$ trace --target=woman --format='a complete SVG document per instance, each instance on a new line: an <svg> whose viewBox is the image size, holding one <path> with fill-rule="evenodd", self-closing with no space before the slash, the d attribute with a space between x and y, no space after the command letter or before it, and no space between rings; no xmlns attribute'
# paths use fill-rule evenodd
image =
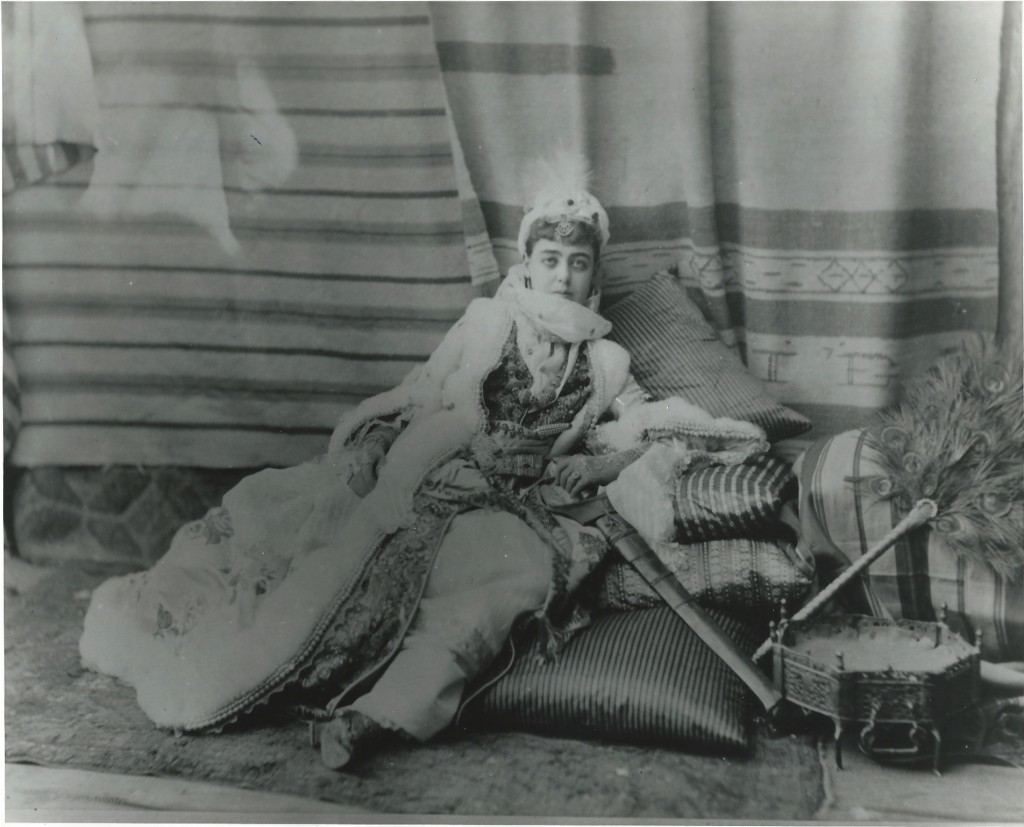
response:
<svg viewBox="0 0 1024 827"><path fill-rule="evenodd" d="M609 234L606 212L578 181L547 188L523 219L518 245L523 258L493 299L476 299L429 359L396 388L368 400L340 420L325 455L293 469L263 471L242 481L204 519L184 527L153 570L106 582L93 594L80 647L84 663L135 685L142 708L158 725L183 730L215 730L264 704L285 702L319 710L312 734L328 766L344 767L364 745L390 732L425 741L451 723L466 684L493 660L518 619L535 617L553 642L572 625L570 595L608 550L600 533L548 510L609 481L643 452L638 432L623 441L620 421L615 449L598 456L581 454L585 440L600 446L601 420L642 409L644 428L652 424L652 407L629 373L629 357L621 347L603 339L611 325L596 313L598 261Z"/></svg>

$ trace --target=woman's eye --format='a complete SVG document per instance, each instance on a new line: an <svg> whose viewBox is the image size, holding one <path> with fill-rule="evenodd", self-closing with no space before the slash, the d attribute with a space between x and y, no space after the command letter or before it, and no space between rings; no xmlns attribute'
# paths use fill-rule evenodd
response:
<svg viewBox="0 0 1024 827"><path fill-rule="evenodd" d="M558 261L555 257L548 257L543 259L542 258L542 263L546 266L553 267L557 265Z"/></svg>

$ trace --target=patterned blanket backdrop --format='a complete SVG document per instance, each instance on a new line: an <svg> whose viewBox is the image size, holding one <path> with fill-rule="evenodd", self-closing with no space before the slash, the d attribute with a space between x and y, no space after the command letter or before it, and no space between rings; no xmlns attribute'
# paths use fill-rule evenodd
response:
<svg viewBox="0 0 1024 827"><path fill-rule="evenodd" d="M467 302L511 263L521 208L523 163L556 143L586 150L597 174L594 189L609 208L613 235L606 266L608 299L620 297L660 269L674 268L720 332L780 400L815 420L807 439L860 425L872 411L897 399L899 378L921 370L967 331L994 328L997 302L995 126L1001 4L947 3L402 3L48 3L73 18L91 65L91 87L75 69L80 47L52 52L47 60L4 63L4 90L26 72L56 88L54 66L77 77L75 93L24 99L81 106L76 123L89 123L90 92L95 96L95 155L4 198L4 293L23 421L13 458L17 465L133 463L229 467L295 463L321 449L337 416L360 397L396 382L430 351ZM43 48L44 30L30 28L18 42Z"/></svg>
<svg viewBox="0 0 1024 827"><path fill-rule="evenodd" d="M727 343L740 348L750 368L782 402L809 416L818 426L798 443L863 424L872 411L895 401L899 379L923 369L970 330L993 330L996 318L995 103L999 72L1000 4L946 3L593 3L431 4L431 16L452 113L475 192L462 191L464 202L478 201L500 267L514 261L524 161L558 140L587 153L595 169L595 189L609 211L613 239L605 263L609 299L662 268L674 266Z"/></svg>

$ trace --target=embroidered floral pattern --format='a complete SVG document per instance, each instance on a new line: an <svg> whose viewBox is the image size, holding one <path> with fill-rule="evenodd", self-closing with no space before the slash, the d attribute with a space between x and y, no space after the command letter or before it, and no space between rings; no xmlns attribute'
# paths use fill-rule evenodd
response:
<svg viewBox="0 0 1024 827"><path fill-rule="evenodd" d="M552 549L552 583L545 609L550 614L556 608L562 621L544 623L553 640L565 636L578 622L568 609L570 579L577 571L594 567L606 550L598 540L578 531L569 533L551 516L530 479L498 475L479 478L479 486L459 487L447 484L443 465L427 477L414 498L415 522L381 540L345 593L339 594L325 616L328 626L311 651L297 664L284 684L276 686L281 701L315 715L315 710L343 705L382 670L398 650L419 604L419 599L450 521L459 513L473 509L502 510L522 518ZM547 407L535 407L536 400L525 398L517 392L532 385L529 369L519 355L514 329L506 341L502 365L489 376L484 397L490 400L491 421L502 419L523 423L528 428L571 420L586 403L592 386L590 361L583 347L561 397ZM229 580L239 599L259 597L273 589L288 572L268 551L246 552L246 562L232 571ZM195 532L217 542L231 532L229 515L211 513ZM469 638L461 655L469 661L481 658L480 642ZM476 464L469 446L449 462ZM167 635L177 626L173 617L166 617ZM262 702L255 699L249 709Z"/></svg>
<svg viewBox="0 0 1024 827"><path fill-rule="evenodd" d="M188 528L188 535L194 539L205 537L207 545L220 543L222 539L229 538L234 535L230 514L225 507L214 507L203 518L190 524Z"/></svg>
<svg viewBox="0 0 1024 827"><path fill-rule="evenodd" d="M601 561L609 549L609 545L604 538L584 532L582 532L574 545L574 553L573 560L577 565L581 564L589 569L595 568Z"/></svg>
<svg viewBox="0 0 1024 827"><path fill-rule="evenodd" d="M165 639L177 639L186 634L196 625L206 608L206 599L200 592L192 592L187 595L180 609L180 616L177 615L163 603L158 603L156 614L156 630L153 636Z"/></svg>
<svg viewBox="0 0 1024 827"><path fill-rule="evenodd" d="M503 347L500 365L486 378L484 385L484 397L491 421L518 422L530 428L545 424L571 421L585 402L591 388L589 355L585 346L580 347L576 362L561 394L553 402L543 397L535 397L530 390L533 384L533 377L519 350L515 324Z"/></svg>
<svg viewBox="0 0 1024 827"><path fill-rule="evenodd" d="M305 704L323 705L341 688L355 686L377 673L396 652L416 610L423 587L441 541L452 517L466 507L455 503L438 501L420 494L417 498L417 519L411 527L400 530L382 542L351 589L347 599L343 600L318 646L297 671L292 693Z"/></svg>
<svg viewBox="0 0 1024 827"><path fill-rule="evenodd" d="M262 550L250 552L240 558L229 574L228 585L234 591L229 603L235 603L240 593L246 593L256 597L261 597L273 591L283 580L287 574L290 564L283 556Z"/></svg>
<svg viewBox="0 0 1024 827"><path fill-rule="evenodd" d="M157 608L157 613L156 622L157 630L154 636L163 637L170 635L176 636L180 635L180 630L172 613L161 603Z"/></svg>

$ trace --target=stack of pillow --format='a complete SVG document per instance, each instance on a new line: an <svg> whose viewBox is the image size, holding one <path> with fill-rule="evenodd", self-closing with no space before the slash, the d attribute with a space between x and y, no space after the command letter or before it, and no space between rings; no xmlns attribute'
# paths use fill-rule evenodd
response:
<svg viewBox="0 0 1024 827"><path fill-rule="evenodd" d="M680 473L662 495L674 502L674 535L655 544L655 550L689 591L707 605L759 620L777 614L782 600L797 603L810 588L810 566L798 556L793 532L779 520L782 505L797 497L797 482L787 463L770 455L754 458L738 465L715 465ZM605 315L614 324L610 337L630 351L632 371L638 383L657 400L678 396L716 416L752 422L762 427L771 443L801 434L812 426L809 420L773 399L761 381L748 371L736 353L726 347L674 275L660 272L628 297L606 309ZM613 560L595 586L598 607L612 610L658 606L661 601L627 563Z"/></svg>
<svg viewBox="0 0 1024 827"><path fill-rule="evenodd" d="M598 610L596 622L573 638L555 664L521 656L501 678L479 690L463 711L464 723L645 744L660 744L721 753L749 749L752 706L748 692L738 678L676 617L630 565L612 556L593 578L584 597ZM796 480L787 463L766 454L735 465L713 465L677 474L665 495L674 501L673 535L656 544L655 550L679 580L712 614L741 648L751 653L766 635L768 619L777 615L783 599L795 608L811 589L812 570L797 554L794 534L780 519L783 503L797 497ZM603 312L614 325L610 337L630 351L635 380L657 400L678 396L716 416L748 421L763 427L771 443L808 431L811 421L779 403L721 340L674 275L661 273Z"/></svg>

